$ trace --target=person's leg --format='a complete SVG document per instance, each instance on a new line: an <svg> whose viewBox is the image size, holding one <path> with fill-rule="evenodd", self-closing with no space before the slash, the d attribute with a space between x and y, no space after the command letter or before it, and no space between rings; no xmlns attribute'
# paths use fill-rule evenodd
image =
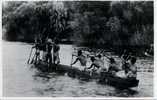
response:
<svg viewBox="0 0 157 100"><path fill-rule="evenodd" d="M46 53L47 52L43 51L43 57L42 58L45 63L46 60Z"/></svg>
<svg viewBox="0 0 157 100"><path fill-rule="evenodd" d="M50 52L49 57L49 63L52 64L52 54Z"/></svg>
<svg viewBox="0 0 157 100"><path fill-rule="evenodd" d="M51 63L52 65L52 60L51 53L48 53L47 60L48 58L48 66L50 69Z"/></svg>
<svg viewBox="0 0 157 100"><path fill-rule="evenodd" d="M55 65L57 57L55 56L53 56L53 62Z"/></svg>
<svg viewBox="0 0 157 100"><path fill-rule="evenodd" d="M38 54L37 59L37 64L39 64L40 60L40 56Z"/></svg>
<svg viewBox="0 0 157 100"><path fill-rule="evenodd" d="M40 61L40 50L38 50L37 55L37 65Z"/></svg>
<svg viewBox="0 0 157 100"><path fill-rule="evenodd" d="M34 54L30 64L34 64L35 56L35 54Z"/></svg>
<svg viewBox="0 0 157 100"><path fill-rule="evenodd" d="M57 54L57 64L61 63L60 62L59 54Z"/></svg>
<svg viewBox="0 0 157 100"><path fill-rule="evenodd" d="M45 60L48 64L48 54L46 54L45 59Z"/></svg>
<svg viewBox="0 0 157 100"><path fill-rule="evenodd" d="M35 57L35 62L33 63L37 64L37 61L38 55L36 50Z"/></svg>

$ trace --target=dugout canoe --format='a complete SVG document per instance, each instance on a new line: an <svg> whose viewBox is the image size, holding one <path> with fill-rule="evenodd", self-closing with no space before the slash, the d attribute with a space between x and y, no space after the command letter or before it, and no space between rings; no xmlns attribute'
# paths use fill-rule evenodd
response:
<svg viewBox="0 0 157 100"><path fill-rule="evenodd" d="M87 80L94 79L98 80L99 83L103 84L107 84L115 87L121 89L126 89L134 87L137 87L139 83L139 80L135 79L129 79L113 76L107 72L102 72L101 74L93 73L91 76L90 73L87 71L82 71L75 67L72 67L67 65L57 64L59 65L51 64L49 67L47 63L41 61L37 64L34 64L35 68L37 68L39 71L44 72L57 72L55 73L63 74L67 73L68 76L75 78Z"/></svg>

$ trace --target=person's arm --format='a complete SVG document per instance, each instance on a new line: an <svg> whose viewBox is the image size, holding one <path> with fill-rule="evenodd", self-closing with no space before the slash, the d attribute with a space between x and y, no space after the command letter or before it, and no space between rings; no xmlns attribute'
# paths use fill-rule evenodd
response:
<svg viewBox="0 0 157 100"><path fill-rule="evenodd" d="M77 57L76 59L71 65L75 64L79 59Z"/></svg>
<svg viewBox="0 0 157 100"><path fill-rule="evenodd" d="M88 69L90 69L94 66L93 62L90 66L91 67L86 68Z"/></svg>
<svg viewBox="0 0 157 100"><path fill-rule="evenodd" d="M32 48L36 48L36 44L35 43L32 47Z"/></svg>
<svg viewBox="0 0 157 100"><path fill-rule="evenodd" d="M72 56L79 57L75 54L72 54Z"/></svg>
<svg viewBox="0 0 157 100"><path fill-rule="evenodd" d="M32 46L32 48L35 48L35 46Z"/></svg>

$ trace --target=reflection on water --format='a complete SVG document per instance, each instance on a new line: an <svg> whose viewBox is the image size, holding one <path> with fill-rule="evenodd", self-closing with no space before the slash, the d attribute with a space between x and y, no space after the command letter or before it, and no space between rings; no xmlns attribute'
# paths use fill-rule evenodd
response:
<svg viewBox="0 0 157 100"><path fill-rule="evenodd" d="M55 73L45 74L38 73L34 68L30 68L26 63L27 62L30 51L31 45L25 44L26 43L12 42L5 42L3 41L3 90L4 96L23 96L48 97L58 97L71 96L76 97L80 96L97 97L110 97L118 96L123 97L127 96L134 97L141 97L145 96L149 97L153 96L153 73L151 72L139 72L138 75L138 79L140 79L139 87L133 89L136 91L130 90L120 90L116 89L113 87L106 85L97 84L96 81L88 81L90 82L83 81L76 79L71 78L66 75L59 75ZM68 65L70 64L71 60L72 46L70 45L61 45L61 49L60 53L61 63ZM145 60L146 59L141 59L139 60L138 61L138 67L151 67L153 66L153 62L149 59Z"/></svg>

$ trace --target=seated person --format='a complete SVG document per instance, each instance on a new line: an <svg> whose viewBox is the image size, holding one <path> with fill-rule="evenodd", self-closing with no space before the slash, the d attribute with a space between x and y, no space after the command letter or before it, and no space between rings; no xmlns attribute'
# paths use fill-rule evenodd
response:
<svg viewBox="0 0 157 100"><path fill-rule="evenodd" d="M136 79L137 75L137 67L135 63L136 63L136 58L134 57L132 57L130 63L129 70L127 74L126 72L126 77L129 79Z"/></svg>
<svg viewBox="0 0 157 100"><path fill-rule="evenodd" d="M91 59L92 63L90 67L86 69L91 69L90 74L91 76L93 72L95 72L99 74L100 73L104 70L104 62L102 60L96 59L94 58L96 57L91 57Z"/></svg>
<svg viewBox="0 0 157 100"><path fill-rule="evenodd" d="M82 50L79 50L77 56L75 55L73 55L77 57L75 61L70 65L72 65L79 61L80 61L81 66L83 66L85 71L86 67L86 65L87 61L85 56L82 54Z"/></svg>
<svg viewBox="0 0 157 100"><path fill-rule="evenodd" d="M99 61L100 66L101 66L99 70L99 72L103 72L107 70L104 65L104 59L102 59L102 57L99 53L98 58L99 59L96 59L98 63Z"/></svg>
<svg viewBox="0 0 157 100"><path fill-rule="evenodd" d="M129 62L130 61L123 61L122 64L122 70L124 70L125 74L128 73L129 69L129 65L130 67Z"/></svg>
<svg viewBox="0 0 157 100"><path fill-rule="evenodd" d="M112 58L110 58L110 62L109 66L108 71L111 75L115 76L116 74L119 70L119 69L114 59Z"/></svg>
<svg viewBox="0 0 157 100"><path fill-rule="evenodd" d="M130 56L131 52L130 54L125 52L121 57L122 63L122 68L125 72L125 74L128 72L129 68L129 62L131 55Z"/></svg>

